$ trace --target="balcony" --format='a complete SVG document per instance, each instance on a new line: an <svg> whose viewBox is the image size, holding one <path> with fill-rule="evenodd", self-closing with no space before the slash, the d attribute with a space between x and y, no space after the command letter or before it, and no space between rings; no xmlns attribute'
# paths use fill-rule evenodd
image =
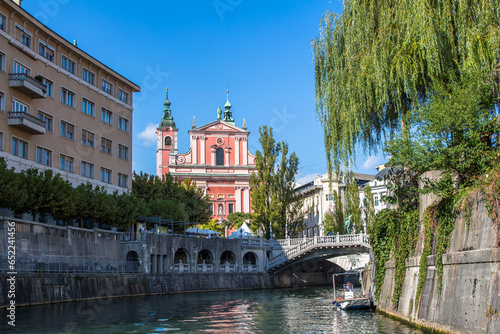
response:
<svg viewBox="0 0 500 334"><path fill-rule="evenodd" d="M42 83L24 73L9 73L9 86L16 89L30 97L34 99L41 98L47 98L46 91L46 86Z"/></svg>
<svg viewBox="0 0 500 334"><path fill-rule="evenodd" d="M33 135L41 134L45 134L46 130L45 126L45 122L25 112L15 111L13 112L8 112L8 125L13 126Z"/></svg>

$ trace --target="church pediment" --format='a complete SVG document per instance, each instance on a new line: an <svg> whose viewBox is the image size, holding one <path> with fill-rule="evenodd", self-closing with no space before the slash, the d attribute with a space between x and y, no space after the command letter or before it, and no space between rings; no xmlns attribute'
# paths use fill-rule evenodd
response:
<svg viewBox="0 0 500 334"><path fill-rule="evenodd" d="M245 130L234 125L228 123L221 120L218 120L207 124L190 130L190 132L207 131L215 132L219 131L224 132L230 131L231 132L236 132L247 133L249 132Z"/></svg>

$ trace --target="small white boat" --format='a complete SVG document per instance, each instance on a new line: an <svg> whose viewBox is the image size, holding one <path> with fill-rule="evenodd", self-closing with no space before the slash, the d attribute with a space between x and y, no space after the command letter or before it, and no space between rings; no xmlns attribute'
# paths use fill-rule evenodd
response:
<svg viewBox="0 0 500 334"><path fill-rule="evenodd" d="M349 282L343 285L343 292L341 296L336 296L335 285L335 276L353 274L351 271L351 273L333 274L333 283L334 299L333 303L338 309L345 310L366 309L370 309L374 307L374 304L371 298L363 296L357 297L354 296L353 285ZM361 272L359 272L361 285L362 285Z"/></svg>

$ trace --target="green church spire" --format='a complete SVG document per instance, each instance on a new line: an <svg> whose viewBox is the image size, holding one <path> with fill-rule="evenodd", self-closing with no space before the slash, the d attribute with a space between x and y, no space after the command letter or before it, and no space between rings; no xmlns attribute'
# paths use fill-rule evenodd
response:
<svg viewBox="0 0 500 334"><path fill-rule="evenodd" d="M168 98L168 86L166 89L166 99L164 103L164 105L163 116L159 125L159 128L162 129L167 127L171 127L172 129L176 129L175 123L171 114L170 104L171 106L171 104Z"/></svg>
<svg viewBox="0 0 500 334"><path fill-rule="evenodd" d="M232 107L231 103L229 101L229 90L227 90L227 101L225 105L224 106L225 109L224 114L224 121L233 125L235 125L234 120L232 117L231 107Z"/></svg>

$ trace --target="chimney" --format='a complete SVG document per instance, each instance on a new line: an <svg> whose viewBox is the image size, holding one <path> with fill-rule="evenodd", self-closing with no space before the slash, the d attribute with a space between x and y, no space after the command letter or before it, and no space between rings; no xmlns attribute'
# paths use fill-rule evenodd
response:
<svg viewBox="0 0 500 334"><path fill-rule="evenodd" d="M19 6L20 8L21 6L22 0L13 0L13 2Z"/></svg>

